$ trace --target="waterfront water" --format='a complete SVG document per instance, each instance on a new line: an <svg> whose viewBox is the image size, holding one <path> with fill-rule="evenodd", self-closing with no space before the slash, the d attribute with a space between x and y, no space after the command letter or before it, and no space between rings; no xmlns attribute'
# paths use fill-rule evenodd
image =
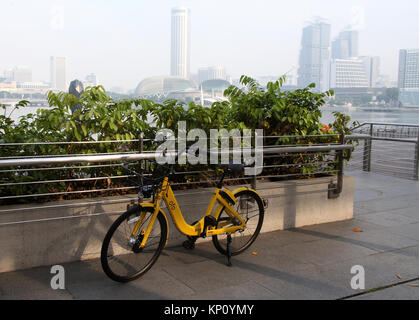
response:
<svg viewBox="0 0 419 320"><path fill-rule="evenodd" d="M396 123L405 124L419 124L419 108L388 108L362 107L325 107L321 109L323 115L322 118L322 122L326 124L332 123L334 119L332 112L337 111L341 112L350 116L353 121L357 120L361 123L370 122ZM26 107L13 111L12 118L15 122L22 116L31 113L36 113L36 110L40 107ZM12 109L11 107L6 107L6 114L10 113ZM48 109L44 107L43 109Z"/></svg>
<svg viewBox="0 0 419 320"><path fill-rule="evenodd" d="M367 122L393 123L408 124L415 124L419 125L419 108L388 108L366 107L325 107L321 109L323 115L322 122L326 124L332 123L334 118L332 114L333 111L338 111L345 114L350 116L352 121L359 121L361 124Z"/></svg>
<svg viewBox="0 0 419 320"><path fill-rule="evenodd" d="M40 109L51 109L53 108L45 107L30 107L30 106L17 109L13 108L15 107L7 106L6 109L6 114L7 116L11 115L11 119L16 122L19 122L19 119L23 116L25 116L29 114L36 114L37 110ZM2 109L1 112L4 112Z"/></svg>

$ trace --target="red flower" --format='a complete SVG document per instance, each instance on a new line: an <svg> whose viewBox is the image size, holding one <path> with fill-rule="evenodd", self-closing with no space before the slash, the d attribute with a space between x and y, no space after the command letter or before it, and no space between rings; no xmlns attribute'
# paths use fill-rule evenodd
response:
<svg viewBox="0 0 419 320"><path fill-rule="evenodd" d="M327 125L323 125L323 128L320 130L323 132L327 132L331 130L331 128Z"/></svg>

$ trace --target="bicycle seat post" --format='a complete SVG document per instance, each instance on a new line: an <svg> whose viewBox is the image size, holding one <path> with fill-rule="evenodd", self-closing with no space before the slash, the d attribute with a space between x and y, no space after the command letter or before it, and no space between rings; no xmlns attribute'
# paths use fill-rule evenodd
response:
<svg viewBox="0 0 419 320"><path fill-rule="evenodd" d="M218 170L222 172L222 174L221 178L217 185L217 188L220 189L223 187L223 183L225 176L225 170L221 169Z"/></svg>

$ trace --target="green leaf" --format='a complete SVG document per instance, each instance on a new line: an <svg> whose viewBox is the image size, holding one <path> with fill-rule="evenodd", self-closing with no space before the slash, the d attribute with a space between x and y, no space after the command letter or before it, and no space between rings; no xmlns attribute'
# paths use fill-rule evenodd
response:
<svg viewBox="0 0 419 320"><path fill-rule="evenodd" d="M84 135L87 136L87 130L84 124L83 126L82 124L81 128L83 132Z"/></svg>

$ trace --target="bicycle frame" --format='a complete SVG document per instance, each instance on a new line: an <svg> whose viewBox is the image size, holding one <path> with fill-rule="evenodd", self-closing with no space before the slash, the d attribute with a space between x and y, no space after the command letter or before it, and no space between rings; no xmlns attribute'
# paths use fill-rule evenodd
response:
<svg viewBox="0 0 419 320"><path fill-rule="evenodd" d="M220 194L221 190L226 193L233 199L235 199L234 195L227 189L214 188L214 194L202 219L194 225L189 225L185 220L179 206L175 196L170 186L168 176L163 181L161 189L157 193L154 198L154 202L150 202L142 205L144 207L154 207L154 211L146 230L142 230L143 237L140 248L144 248L153 226L157 217L160 212L164 213L160 207L160 200L163 199L172 218L175 225L180 232L187 236L194 237L200 237L206 230L206 235L209 236L224 234L231 234L246 227L246 223L236 211ZM209 226L205 231L205 217L211 215L215 206L218 202L218 206L214 214L214 217L217 221L223 209L233 219L237 219L241 224L227 227L225 226L232 223L228 221L219 223L217 227ZM146 213L142 213L132 233L133 238L136 235L145 217Z"/></svg>

